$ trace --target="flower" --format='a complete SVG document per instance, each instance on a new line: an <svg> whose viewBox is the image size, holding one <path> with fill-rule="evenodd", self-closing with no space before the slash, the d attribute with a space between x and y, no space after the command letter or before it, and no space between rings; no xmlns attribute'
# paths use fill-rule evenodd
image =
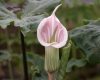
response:
<svg viewBox="0 0 100 80"><path fill-rule="evenodd" d="M68 33L66 29L61 23L56 16L55 13L57 10L61 5L61 4L56 7L51 15L51 16L48 17L43 19L40 23L37 29L37 36L38 40L40 43L42 45L46 47L50 46L55 48L59 48L63 47L66 43L68 39Z"/></svg>

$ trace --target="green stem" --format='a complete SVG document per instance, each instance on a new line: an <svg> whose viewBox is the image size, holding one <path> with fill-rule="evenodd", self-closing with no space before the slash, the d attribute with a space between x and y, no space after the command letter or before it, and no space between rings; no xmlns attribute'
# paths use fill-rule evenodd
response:
<svg viewBox="0 0 100 80"><path fill-rule="evenodd" d="M9 33L7 29L4 31L6 32L5 36L6 34L6 38L7 44L8 52L11 53L11 48L9 40ZM12 70L12 66L10 61L8 65L9 69L10 80L14 80Z"/></svg>
<svg viewBox="0 0 100 80"><path fill-rule="evenodd" d="M63 48L63 49L62 53L63 51L61 59L60 66L57 77L57 80L64 80L65 72L66 74L66 69L68 61L70 55L71 43L69 42L67 46L68 47Z"/></svg>

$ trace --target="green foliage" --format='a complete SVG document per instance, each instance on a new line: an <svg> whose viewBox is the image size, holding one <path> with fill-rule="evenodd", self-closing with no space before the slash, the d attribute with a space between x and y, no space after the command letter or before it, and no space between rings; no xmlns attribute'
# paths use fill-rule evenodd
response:
<svg viewBox="0 0 100 80"><path fill-rule="evenodd" d="M28 53L27 58L28 63L31 63L33 65L28 69L30 69L32 76L32 80L47 80L47 75L44 69L44 60L41 56L34 54Z"/></svg>
<svg viewBox="0 0 100 80"><path fill-rule="evenodd" d="M31 30L35 28L36 31L37 26L40 22L45 16L45 14L40 14L42 15L36 15L27 17L25 16L21 18L22 19L15 22L15 26L17 26L21 27L21 32L22 30L23 34L25 34ZM32 29L32 27L33 27L33 28Z"/></svg>
<svg viewBox="0 0 100 80"><path fill-rule="evenodd" d="M5 60L11 60L11 56L8 52L4 51L0 51L0 62L3 62Z"/></svg>
<svg viewBox="0 0 100 80"><path fill-rule="evenodd" d="M70 35L72 40L76 45L78 47L83 50L86 56L86 61L87 59L89 63L91 63L95 64L100 63L100 20L94 20L96 21L91 21L90 23L79 28L73 29L74 30L70 31Z"/></svg>
<svg viewBox="0 0 100 80"><path fill-rule="evenodd" d="M65 0L65 4L66 4L70 7L80 6L83 5L87 5L85 6L90 5L95 5L95 4L99 5L100 3L100 1L98 0Z"/></svg>
<svg viewBox="0 0 100 80"><path fill-rule="evenodd" d="M10 0L11 3L20 4L24 2L26 0Z"/></svg>
<svg viewBox="0 0 100 80"><path fill-rule="evenodd" d="M86 62L84 59L78 59L80 60L73 58L70 60L69 61L67 65L66 72L71 72L73 67L79 67L77 68L85 66Z"/></svg>
<svg viewBox="0 0 100 80"><path fill-rule="evenodd" d="M19 15L19 16L13 12L9 10L4 6L2 5L4 4L0 4L0 25L2 28L6 28L9 24L10 26L10 22L14 22L14 26L21 27L21 29L23 33L24 34L25 34L34 28L31 27L35 27L36 29L37 26L43 18L47 16L46 10L50 9L52 6L55 6L55 4L58 4L60 0L48 0L50 1L45 0L41 1L43 0L37 1L39 0L32 1L34 0L28 0L25 5L22 11L20 12L23 13Z"/></svg>
<svg viewBox="0 0 100 80"><path fill-rule="evenodd" d="M5 29L9 24L10 26L10 22L18 20L17 19L17 18L15 14L11 11L10 11L4 6L2 5L4 4L0 4L0 26Z"/></svg>
<svg viewBox="0 0 100 80"><path fill-rule="evenodd" d="M25 16L35 15L44 14L46 11L47 13L47 10L53 7L59 3L61 1L59 0L28 0L28 3L24 6L23 13Z"/></svg>

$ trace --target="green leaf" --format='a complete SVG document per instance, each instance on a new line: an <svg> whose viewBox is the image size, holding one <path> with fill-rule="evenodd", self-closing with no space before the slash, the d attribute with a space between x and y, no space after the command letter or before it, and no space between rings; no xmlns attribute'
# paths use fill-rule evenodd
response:
<svg viewBox="0 0 100 80"><path fill-rule="evenodd" d="M36 30L38 25L40 22L45 16L45 14L40 14L42 15L38 15L26 17L25 16L19 20L15 21L15 26L17 26L21 27L22 30L20 31L22 31L24 35L28 32L33 30L34 28Z"/></svg>
<svg viewBox="0 0 100 80"><path fill-rule="evenodd" d="M18 23L17 21L15 25L18 26L20 26L22 29L22 31L24 35L31 30L32 31L35 27L35 31L36 29L38 26L38 25L42 19L46 17L48 14L47 15L47 10L51 8L53 5L54 7L56 3L57 4L61 1L59 0L28 0L26 5L25 5L23 10L22 13L23 13L21 17L21 21L20 19Z"/></svg>
<svg viewBox="0 0 100 80"><path fill-rule="evenodd" d="M28 0L27 4L25 5L23 10L24 16L27 16L39 14L43 14L49 9L53 6L57 6L55 5L57 4L61 1L59 0ZM41 6L41 4L42 4L42 5Z"/></svg>
<svg viewBox="0 0 100 80"><path fill-rule="evenodd" d="M22 13L19 17L21 18L19 19L16 14L9 10L4 6L2 5L4 4L0 4L0 25L2 28L6 28L9 24L10 26L10 22L14 22L14 25L18 27L21 27L21 30L24 35L31 30L31 32L34 28L31 27L35 27L35 31L36 29L38 26L38 25L42 19L46 17L47 15L47 10L51 8L53 6L54 6L60 2L60 0L28 0L28 2L26 2L26 6L25 4L23 11L22 9Z"/></svg>
<svg viewBox="0 0 100 80"><path fill-rule="evenodd" d="M100 20L94 20L96 21L92 21L87 25L85 25L81 27L74 29L71 31L70 30L70 35L72 40L76 45L77 46L84 51L85 55L86 55L86 59L87 59L89 63L93 63L90 61L94 61L92 62L96 64L99 63L100 63Z"/></svg>
<svg viewBox="0 0 100 80"><path fill-rule="evenodd" d="M72 58L68 63L67 65L66 72L71 72L73 67L81 67L85 66L86 62L84 59L78 59L80 60Z"/></svg>
<svg viewBox="0 0 100 80"><path fill-rule="evenodd" d="M100 62L100 53L94 53L96 54L91 54L91 57L89 57L89 63L92 64L99 64Z"/></svg>
<svg viewBox="0 0 100 80"><path fill-rule="evenodd" d="M9 53L6 51L0 51L0 62L6 60L11 60L11 57L10 53Z"/></svg>
<svg viewBox="0 0 100 80"><path fill-rule="evenodd" d="M4 6L2 5L4 4L0 4L0 26L5 29L9 24L10 26L10 22L14 22L14 25L18 27L21 27L21 32L22 30L23 34L25 34L31 30L32 30L32 26L33 28L34 26L36 31L37 26L40 22L45 16L45 14L32 15L28 16L23 16L23 14L21 15L21 19L19 19L16 15L16 14L9 10Z"/></svg>
<svg viewBox="0 0 100 80"><path fill-rule="evenodd" d="M28 63L31 63L32 64L31 68L32 80L47 80L47 75L44 69L44 59L40 56L34 53L32 54L33 53L28 53L27 58Z"/></svg>
<svg viewBox="0 0 100 80"><path fill-rule="evenodd" d="M5 6L2 6L4 5L0 3L0 26L5 29L9 24L10 26L10 22L17 21L17 17L16 16L13 12L8 10Z"/></svg>

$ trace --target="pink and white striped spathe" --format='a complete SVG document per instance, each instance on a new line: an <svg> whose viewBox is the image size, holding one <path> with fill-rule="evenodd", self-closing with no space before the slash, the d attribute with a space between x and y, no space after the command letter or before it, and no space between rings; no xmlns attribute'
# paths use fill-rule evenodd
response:
<svg viewBox="0 0 100 80"><path fill-rule="evenodd" d="M37 29L37 36L38 40L40 43L42 45L46 47L49 46L51 46L55 48L59 48L63 47L66 43L68 39L68 33L66 29L61 23L55 15L56 10L62 5L58 5L54 10L51 16L48 17L43 19L40 23Z"/></svg>

